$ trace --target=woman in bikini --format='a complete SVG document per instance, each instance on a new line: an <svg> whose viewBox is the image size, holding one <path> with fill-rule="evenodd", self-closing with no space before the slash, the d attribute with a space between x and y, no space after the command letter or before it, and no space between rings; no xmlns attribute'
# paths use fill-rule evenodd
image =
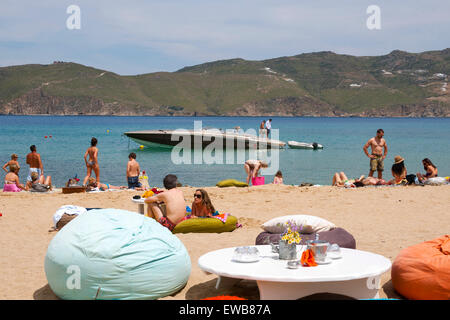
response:
<svg viewBox="0 0 450 320"><path fill-rule="evenodd" d="M88 182L86 186L86 191L105 191L111 189L116 190L123 189L127 189L127 187L125 186L116 186L108 184L105 184L97 182L95 178L91 177L89 179L88 177Z"/></svg>
<svg viewBox="0 0 450 320"><path fill-rule="evenodd" d="M246 178L247 185L252 177L253 178L257 177L260 169L262 168L266 168L269 166L266 162L258 160L252 160L250 159L245 162L244 167L245 170L247 174L247 180Z"/></svg>
<svg viewBox="0 0 450 320"><path fill-rule="evenodd" d="M6 174L4 182L5 183L4 185L3 192L20 192L21 190L25 190L25 186L21 185L19 179L19 178L17 174L18 170L18 167L14 164L10 164L12 165L9 165L10 172Z"/></svg>
<svg viewBox="0 0 450 320"><path fill-rule="evenodd" d="M426 172L425 176L420 173L417 173L417 177L420 182L422 182L430 178L437 177L438 175L438 171L437 167L433 164L429 158L426 158L422 160L422 163Z"/></svg>
<svg viewBox="0 0 450 320"><path fill-rule="evenodd" d="M17 176L20 170L20 166L17 160L18 160L18 155L16 154L12 154L11 156L11 160L4 164L4 166L2 167L5 172L8 173L8 172L6 168L14 164L15 165L16 165L18 169L17 172Z"/></svg>
<svg viewBox="0 0 450 320"><path fill-rule="evenodd" d="M394 164L393 164L391 169L392 175L394 178L387 183L390 185L407 185L408 183L407 178L406 180L407 170L404 164L404 160L401 156L397 156L396 155Z"/></svg>
<svg viewBox="0 0 450 320"><path fill-rule="evenodd" d="M98 184L100 183L99 174L98 153L98 149L96 146L98 141L94 136L91 140L91 145L87 150L84 156L85 163L87 168L87 174L85 178L84 177L83 185L86 185L87 180L90 178L93 169L96 176L96 180ZM89 162L87 159L89 155Z"/></svg>
<svg viewBox="0 0 450 320"><path fill-rule="evenodd" d="M194 196L194 200L192 204L192 212L191 214L192 218L203 217L208 217L215 213L216 211L212 203L206 190L202 189L197 189L195 192Z"/></svg>

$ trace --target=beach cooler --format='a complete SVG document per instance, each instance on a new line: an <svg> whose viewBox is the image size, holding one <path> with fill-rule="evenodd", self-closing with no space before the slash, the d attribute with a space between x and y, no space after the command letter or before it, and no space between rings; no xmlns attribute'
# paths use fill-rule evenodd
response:
<svg viewBox="0 0 450 320"><path fill-rule="evenodd" d="M265 183L265 177L256 177L252 178L252 185L256 186L259 185L264 185Z"/></svg>

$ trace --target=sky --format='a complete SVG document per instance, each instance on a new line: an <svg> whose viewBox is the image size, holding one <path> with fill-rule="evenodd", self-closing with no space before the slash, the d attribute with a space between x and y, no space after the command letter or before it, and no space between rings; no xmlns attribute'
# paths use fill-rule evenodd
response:
<svg viewBox="0 0 450 320"><path fill-rule="evenodd" d="M236 58L251 60L261 60L312 52L326 51L359 56L383 55L397 49L412 52L440 50L450 47L450 1L445 0L226 0L40 0L0 0L0 67L25 64L48 64L54 61L70 61L125 75L131 75L162 71L172 72L185 67L212 61ZM66 9L73 5L79 7L79 15ZM377 6L379 14L367 9L371 6Z"/></svg>

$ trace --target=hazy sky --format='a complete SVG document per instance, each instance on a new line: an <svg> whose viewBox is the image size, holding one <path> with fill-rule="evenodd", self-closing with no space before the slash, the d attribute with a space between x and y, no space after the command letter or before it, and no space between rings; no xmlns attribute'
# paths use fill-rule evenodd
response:
<svg viewBox="0 0 450 320"><path fill-rule="evenodd" d="M249 60L260 60L309 52L326 51L355 55L381 55L397 49L413 52L444 49L450 46L450 1L446 0L225 0L113 0L0 0L0 66L34 63L48 64L56 60L71 61L122 74L136 74L160 71L175 71L183 67L222 59L241 58ZM369 30L366 22L371 15L366 12L369 5L377 5L380 9L380 29ZM69 5L77 5L80 9L80 29L69 29L65 23L71 15L66 12Z"/></svg>

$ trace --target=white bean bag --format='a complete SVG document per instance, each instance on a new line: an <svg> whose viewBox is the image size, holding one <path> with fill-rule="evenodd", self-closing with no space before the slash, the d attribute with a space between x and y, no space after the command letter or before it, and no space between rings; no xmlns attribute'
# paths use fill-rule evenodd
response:
<svg viewBox="0 0 450 320"><path fill-rule="evenodd" d="M173 294L183 288L187 282L191 271L191 263L189 255L182 242L166 228L154 220L134 212L115 209L91 210L79 216L64 227L50 242L45 259L45 272L50 287L57 296L63 299L79 300L102 299L156 299Z"/></svg>

